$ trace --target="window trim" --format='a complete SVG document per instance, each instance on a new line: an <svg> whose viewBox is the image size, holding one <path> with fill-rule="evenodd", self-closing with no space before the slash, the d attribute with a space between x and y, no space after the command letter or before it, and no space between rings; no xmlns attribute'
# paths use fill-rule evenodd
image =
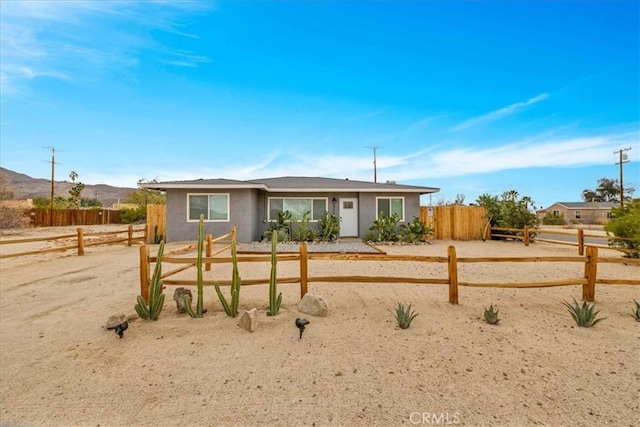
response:
<svg viewBox="0 0 640 427"><path fill-rule="evenodd" d="M227 200L226 211L226 219L211 219L205 218L203 222L230 222L230 215L231 217L230 207L231 203L230 198L230 193L187 193L186 202L186 214L188 223L199 222L199 219L190 219L190 200L191 196L207 196L207 217L210 211L210 196L226 196Z"/></svg>
<svg viewBox="0 0 640 427"><path fill-rule="evenodd" d="M402 209L401 218L399 218L398 222L404 222L405 220L406 212L405 214L406 208L406 204L405 202L406 200L404 196L376 196L375 205L376 213L375 217L377 221L380 212L379 209L379 200L383 199L385 200L389 200L390 207L391 205L391 200L394 199L398 199L402 200Z"/></svg>
<svg viewBox="0 0 640 427"><path fill-rule="evenodd" d="M575 210L574 213L574 219L582 219L582 210Z"/></svg>
<svg viewBox="0 0 640 427"><path fill-rule="evenodd" d="M329 206L328 203L329 197L305 197L301 196L299 197L279 196L267 197L267 222L277 221L279 218L271 218L271 200L276 199L283 200L283 209L284 207L284 199L295 200L310 200L312 209L313 210L313 204L314 200L323 200L325 207L325 212L321 213L323 214L328 211ZM316 223L319 221L313 219L313 211L310 214L310 223Z"/></svg>

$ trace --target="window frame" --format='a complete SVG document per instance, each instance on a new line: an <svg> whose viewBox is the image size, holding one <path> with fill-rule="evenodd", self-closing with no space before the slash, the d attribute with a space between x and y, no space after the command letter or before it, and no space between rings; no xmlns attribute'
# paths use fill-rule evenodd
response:
<svg viewBox="0 0 640 427"><path fill-rule="evenodd" d="M324 211L318 216L320 217L325 214L328 210L328 197L305 197L301 196L299 197L279 196L267 197L267 222L277 221L279 219L277 217L273 218L271 216L271 204L272 200L282 200L282 204L283 208L281 211L285 211L287 209L284 209L285 200L310 200L311 208L309 222L312 223L317 223L319 219L314 219L314 201L319 200L324 201ZM301 220L297 219L293 218L296 220Z"/></svg>
<svg viewBox="0 0 640 427"><path fill-rule="evenodd" d="M230 218L231 214L230 209L230 193L187 193L186 201L187 207L186 212L187 218L187 222L199 222L199 219L190 219L191 205L191 197L194 196L207 197L207 214L204 219L204 222L230 222ZM226 219L210 219L209 215L211 211L211 196L226 196Z"/></svg>
<svg viewBox="0 0 640 427"><path fill-rule="evenodd" d="M582 210L575 210L574 213L574 219L582 219Z"/></svg>
<svg viewBox="0 0 640 427"><path fill-rule="evenodd" d="M402 201L402 209L401 216L398 220L398 222L405 222L405 217L406 205L404 196L376 196L376 201L375 199L376 207L375 205L376 211L376 216L375 214L376 221L379 217L380 212L379 205L379 201L383 199L389 201L390 210L388 215L391 216L391 204L393 199L398 199Z"/></svg>

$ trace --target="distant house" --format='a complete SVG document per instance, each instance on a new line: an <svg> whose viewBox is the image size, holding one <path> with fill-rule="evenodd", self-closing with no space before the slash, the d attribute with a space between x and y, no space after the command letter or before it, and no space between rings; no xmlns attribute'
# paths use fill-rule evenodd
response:
<svg viewBox="0 0 640 427"><path fill-rule="evenodd" d="M398 214L401 223L407 223L420 216L420 195L438 192L439 188L403 185L392 182L380 183L316 177L281 177L244 181L224 179L210 179L141 183L139 187L166 191L166 242L195 240L200 215L205 214L205 232L220 236L229 232L232 226L237 226L237 238L239 242L259 241L271 221L277 220L278 212L289 211L298 219L306 212L310 213L311 222L315 224L326 212L338 216L340 223L339 237L364 237L381 211L387 215Z"/></svg>
<svg viewBox="0 0 640 427"><path fill-rule="evenodd" d="M536 211L537 217L542 220L550 213L554 216L559 217L563 217L567 224L607 224L612 217L611 208L619 206L617 202L557 202L547 208Z"/></svg>

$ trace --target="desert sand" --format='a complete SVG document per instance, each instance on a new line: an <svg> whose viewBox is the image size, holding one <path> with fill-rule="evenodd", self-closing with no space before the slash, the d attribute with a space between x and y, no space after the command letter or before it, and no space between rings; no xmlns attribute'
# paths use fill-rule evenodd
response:
<svg viewBox="0 0 640 427"><path fill-rule="evenodd" d="M268 318L268 285L246 286L241 290L240 311L258 308L258 328L253 334L237 326L238 320L225 315L213 287L204 288L206 315L200 320L178 313L168 286L165 307L157 322L135 319L133 306L139 291L139 245L90 246L82 257L72 251L11 258L0 260L0 426L367 426L426 425L513 426L536 425L559 426L640 426L640 324L631 317L634 299L640 300L639 286L597 285L596 303L603 321L591 329L577 327L562 302L581 298L581 286L534 289L480 289L460 287L459 305L449 305L446 285L310 283L308 292L322 296L330 307L329 317L315 317L298 313L299 284L280 284L284 304L278 316ZM524 256L577 255L577 248L540 242L527 247L517 242L480 241L468 242L434 241L426 246L381 246L386 253L446 256L447 245L455 245L458 256ZM584 266L578 263L460 263L459 281L528 282L582 276ZM329 262L310 262L310 275L370 275L446 277L446 264L389 263L353 261ZM639 278L638 265L598 264L599 278ZM408 329L398 329L392 312L397 302L411 303L419 314ZM116 313L130 314L131 322L122 339L104 325ZM247 263L239 265L241 278L268 277L269 265ZM485 306L496 305L503 320L495 327L481 320ZM278 264L280 277L297 275L297 263ZM293 322L298 316L311 320L301 340ZM230 278L228 268L215 265L213 275ZM41 229L11 235L17 239L48 232ZM615 251L603 250L599 256L620 257ZM185 242L168 244L167 250L183 246ZM195 278L195 269L190 269L183 277Z"/></svg>

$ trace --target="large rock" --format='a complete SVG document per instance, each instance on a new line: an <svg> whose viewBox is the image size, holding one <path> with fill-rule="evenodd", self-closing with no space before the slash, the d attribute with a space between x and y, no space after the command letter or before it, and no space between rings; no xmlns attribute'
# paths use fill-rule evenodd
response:
<svg viewBox="0 0 640 427"><path fill-rule="evenodd" d="M124 314L114 314L107 320L106 327L108 329L113 329L120 325L126 321L128 320L126 315Z"/></svg>
<svg viewBox="0 0 640 427"><path fill-rule="evenodd" d="M323 298L320 296L308 293L297 303L298 311L315 316L324 317L328 316L329 313L327 305Z"/></svg>
<svg viewBox="0 0 640 427"><path fill-rule="evenodd" d="M185 304L185 296L187 295L192 298L191 290L187 289L183 287L180 287L175 289L173 298L176 303L178 312L181 313L186 313Z"/></svg>
<svg viewBox="0 0 640 427"><path fill-rule="evenodd" d="M252 309L244 312L239 321L238 325L247 331L254 332L257 328L257 308Z"/></svg>

